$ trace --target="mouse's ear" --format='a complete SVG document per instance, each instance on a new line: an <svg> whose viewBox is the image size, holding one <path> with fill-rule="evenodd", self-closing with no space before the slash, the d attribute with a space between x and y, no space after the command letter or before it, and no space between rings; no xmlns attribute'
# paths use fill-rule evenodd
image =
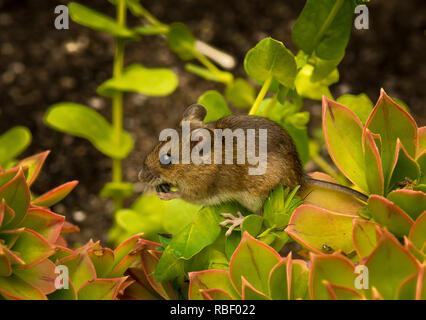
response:
<svg viewBox="0 0 426 320"><path fill-rule="evenodd" d="M182 121L190 121L191 124L194 125L202 127L205 126L203 121L207 113L207 111L205 107L199 104L193 104L186 109L183 115L181 123L182 125Z"/></svg>

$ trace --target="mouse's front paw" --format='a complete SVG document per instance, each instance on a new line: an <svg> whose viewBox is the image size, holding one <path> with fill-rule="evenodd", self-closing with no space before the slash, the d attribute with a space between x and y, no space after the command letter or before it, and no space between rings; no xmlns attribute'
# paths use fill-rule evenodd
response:
<svg viewBox="0 0 426 320"><path fill-rule="evenodd" d="M238 211L237 213L238 217L235 217L233 214L229 213L222 213L221 216L225 218L227 218L228 219L220 223L220 226L224 227L225 226L229 224L231 224L231 225L225 234L227 237L231 235L234 228L239 227L240 227L245 217Z"/></svg>

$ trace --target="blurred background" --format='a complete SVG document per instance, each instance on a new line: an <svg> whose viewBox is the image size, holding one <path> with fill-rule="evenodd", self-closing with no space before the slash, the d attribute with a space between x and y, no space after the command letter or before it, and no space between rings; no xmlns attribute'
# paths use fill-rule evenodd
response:
<svg viewBox="0 0 426 320"><path fill-rule="evenodd" d="M78 225L82 231L70 237L71 241L84 242L92 238L105 241L113 220L112 201L99 198L98 193L110 177L111 161L95 149L88 141L60 133L45 126L42 121L43 115L49 105L62 101L72 101L93 107L110 120L110 100L96 95L96 87L111 76L114 45L112 37L81 26L70 20L70 30L55 30L54 25L54 7L69 2L50 0L0 0L0 134L17 125L24 125L32 131L33 141L22 157L50 149L51 153L33 190L38 194L70 180L80 180L80 185L53 210L66 216L69 221ZM382 86L390 96L401 99L408 105L419 126L426 125L425 93L426 75L425 55L426 5L425 0L390 1L384 0L373 0L369 3L370 25L368 30L353 30L344 60L339 66L340 82L330 88L333 95L366 93L374 103ZM245 77L243 62L246 52L264 37L271 36L295 51L291 38L291 27L304 6L304 1L296 0L197 0L141 0L142 4L163 23L184 22L198 38L232 55L238 63L232 71L235 76ZM185 107L195 102L206 90L215 89L223 93L224 85L205 80L185 71L183 62L168 49L166 40L158 36L144 37L141 42L129 43L126 48L125 63L139 62L148 67L169 67L178 74L180 87L171 95L163 98L149 98L131 93L125 95L124 126L133 136L136 142L134 150L123 163L125 181L137 182L137 175L144 157L158 140L158 134L162 129L176 126ZM115 18L115 8L105 0L78 0L81 3ZM305 109L311 112L310 130L319 126L321 118L321 104L307 99ZM136 25L139 21L128 14L128 25ZM235 112L245 112L234 108Z"/></svg>

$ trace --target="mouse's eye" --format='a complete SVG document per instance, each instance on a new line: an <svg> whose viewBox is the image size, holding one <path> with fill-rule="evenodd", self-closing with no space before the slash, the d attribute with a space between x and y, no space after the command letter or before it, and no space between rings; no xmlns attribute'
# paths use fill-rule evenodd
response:
<svg viewBox="0 0 426 320"><path fill-rule="evenodd" d="M168 154L164 154L160 156L160 164L164 166L167 166L171 164L172 162L172 156Z"/></svg>

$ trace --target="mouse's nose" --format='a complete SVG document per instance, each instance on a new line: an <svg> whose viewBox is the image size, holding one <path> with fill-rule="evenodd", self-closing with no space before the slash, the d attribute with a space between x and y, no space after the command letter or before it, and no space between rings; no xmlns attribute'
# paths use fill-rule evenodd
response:
<svg viewBox="0 0 426 320"><path fill-rule="evenodd" d="M159 174L153 169L152 169L145 166L144 167L139 173L138 176L139 181L148 183L157 178L159 178Z"/></svg>

